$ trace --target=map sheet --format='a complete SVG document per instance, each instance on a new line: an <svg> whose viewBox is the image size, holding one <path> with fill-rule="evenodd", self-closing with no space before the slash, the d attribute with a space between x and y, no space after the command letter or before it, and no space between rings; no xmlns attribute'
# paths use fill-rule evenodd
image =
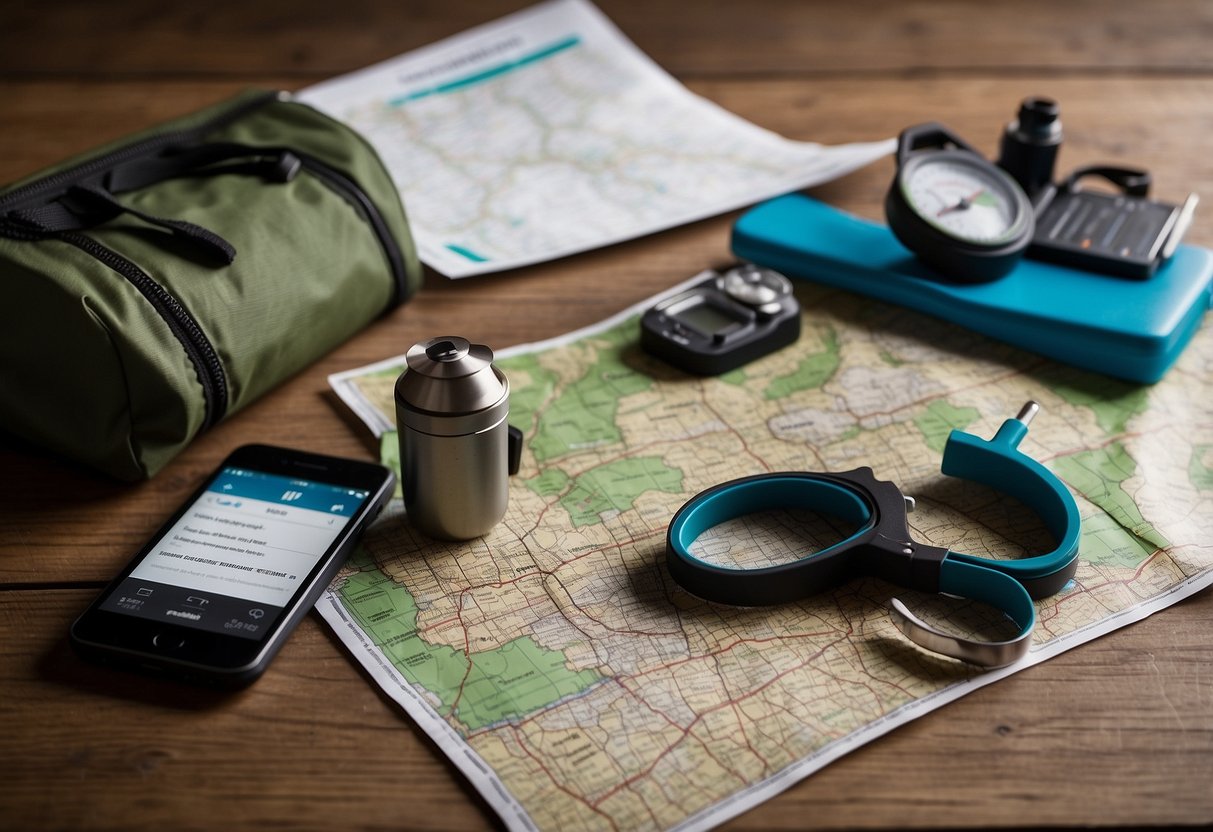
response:
<svg viewBox="0 0 1213 832"><path fill-rule="evenodd" d="M830 147L788 140L739 118L687 90L635 47L587 0L554 0L371 67L300 91L298 98L355 127L372 142L390 170L402 196L422 261L449 277L463 277L536 263L673 227L836 178L893 151L893 140Z"/></svg>
<svg viewBox="0 0 1213 832"><path fill-rule="evenodd" d="M509 513L487 538L460 544L433 542L410 530L397 499L317 606L326 620L372 676L444 750L512 829L705 829L734 816L889 730L973 690L1166 607L1213 582L1213 332L1207 324L1162 383L1136 386L1061 365L940 321L841 291L800 282L804 334L794 345L719 378L691 378L638 351L638 308L564 339L498 352L512 387L510 421L527 435L521 470L511 481ZM885 612L894 594L935 623L984 638L996 638L997 617L939 596L919 596L875 579L861 579L799 603L748 610L703 602L674 585L664 565L664 537L670 516L693 494L723 480L775 470L840 471L866 464L918 500L910 521L915 538L984 557L1015 557L1052 549L1052 541L1029 510L995 492L939 474L945 438L954 427L988 438L1030 398L1043 405L1021 447L1060 476L1076 496L1084 523L1077 576L1060 594L1040 601L1032 651L1020 664L990 672L924 652L902 638ZM331 384L382 439L385 461L396 460L392 391L403 357L332 377ZM723 528L705 544L717 558L736 548L791 546L799 554L813 518L779 517L751 528Z"/></svg>

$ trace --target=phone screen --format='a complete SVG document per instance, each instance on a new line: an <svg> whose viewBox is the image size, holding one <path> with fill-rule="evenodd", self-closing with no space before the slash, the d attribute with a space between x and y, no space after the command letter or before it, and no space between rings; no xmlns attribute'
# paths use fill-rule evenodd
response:
<svg viewBox="0 0 1213 832"><path fill-rule="evenodd" d="M100 610L254 640L270 630L328 549L371 495L371 491L225 465L172 526L152 544L137 565L100 604Z"/></svg>

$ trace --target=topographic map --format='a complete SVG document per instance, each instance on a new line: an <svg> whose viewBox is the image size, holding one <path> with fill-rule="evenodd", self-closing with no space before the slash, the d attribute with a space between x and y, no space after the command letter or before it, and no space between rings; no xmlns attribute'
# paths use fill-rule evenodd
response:
<svg viewBox="0 0 1213 832"><path fill-rule="evenodd" d="M676 226L838 177L893 151L892 140L827 147L788 140L754 125L689 92L630 43L592 4L579 0L548 2L380 64L303 90L297 97L354 126L373 143L399 187L422 260L449 277L461 277L539 262Z"/></svg>
<svg viewBox="0 0 1213 832"><path fill-rule="evenodd" d="M925 316L832 289L800 283L804 333L796 344L719 378L686 376L639 352L637 309L566 339L498 354L512 387L510 421L527 435L521 470L511 481L509 513L488 537L463 544L438 543L413 533L397 504L375 527L317 607L353 654L444 750L513 829L704 829L730 818L894 727L990 682L1163 608L1213 582L1213 332L1207 325L1162 382L1143 388L1066 367ZM885 611L894 593L942 627L997 638L998 617L939 596L923 598L876 579L853 580L831 593L780 606L746 610L703 602L674 585L664 564L664 538L670 517L692 494L727 479L776 470L840 471L866 464L918 499L910 521L915 538L983 557L1013 557L1051 549L1051 541L1031 512L995 492L939 474L944 439L954 427L988 438L1030 398L1043 406L1021 448L1060 475L1077 497L1084 524L1077 577L1059 594L1038 602L1033 649L1020 664L990 672L921 651L900 636ZM396 359L333 377L333 387L383 439L385 461L396 460L391 389L404 361ZM771 516L748 528L719 528L701 544L706 557L728 559L757 545L802 553L802 536L830 535L813 517Z"/></svg>

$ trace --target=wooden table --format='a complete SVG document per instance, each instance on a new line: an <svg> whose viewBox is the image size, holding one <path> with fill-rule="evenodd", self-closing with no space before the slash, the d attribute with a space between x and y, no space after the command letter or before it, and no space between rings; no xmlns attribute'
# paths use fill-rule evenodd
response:
<svg viewBox="0 0 1213 832"><path fill-rule="evenodd" d="M334 407L325 375L399 353L421 337L450 330L496 346L543 339L594 322L710 265L727 262L728 215L514 274L451 283L431 273L420 296L196 442L149 484L123 486L46 456L10 437L0 438L0 828L479 828L496 822L469 787L413 723L376 691L315 615L305 621L265 677L247 692L226 697L88 667L70 653L65 637L70 620L227 451L245 442L268 440L330 453L373 457L368 437ZM1144 3L856 0L834 3L602 0L602 8L638 45L697 93L788 137L831 143L884 138L917 121L943 120L990 154L1022 96L1042 93L1060 100L1066 132L1061 169L1101 160L1150 167L1159 197L1179 201L1191 189L1213 198L1213 5L1199 0ZM732 828L911 828L1211 823L1213 814L1213 595L1207 593L973 694L857 751L728 825ZM519 8L521 0L266 2L215 0L197 8L154 0L72 2L0 5L0 182L17 178L67 155L256 85L296 89L397 54ZM831 203L876 219L892 165L887 160L814 191ZM1209 209L1203 205L1188 241L1213 246Z"/></svg>

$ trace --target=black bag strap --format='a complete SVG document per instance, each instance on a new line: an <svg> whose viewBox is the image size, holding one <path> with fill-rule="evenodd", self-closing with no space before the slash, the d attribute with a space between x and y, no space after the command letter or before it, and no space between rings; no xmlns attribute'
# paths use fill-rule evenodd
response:
<svg viewBox="0 0 1213 832"><path fill-rule="evenodd" d="M209 176L224 173L244 173L276 182L287 182L294 178L301 165L299 158L287 148L266 147L224 142L169 149L157 155L133 160L114 167L104 176L104 182L110 193L119 194L182 176ZM251 160L245 164L213 167L233 159Z"/></svg>
<svg viewBox="0 0 1213 832"><path fill-rule="evenodd" d="M174 178L226 174L250 175L276 182L291 181L303 165L298 156L283 148L265 148L235 143L212 143L181 148L169 148L156 155L139 158L119 164L103 174L69 186L61 195L43 205L9 212L7 218L40 236L52 236L93 227L123 214L131 215L146 223L171 231L174 235L191 242L210 258L225 266L235 261L236 249L220 235L195 223L152 215L117 200L116 194L130 192ZM221 165L234 159L246 161Z"/></svg>

